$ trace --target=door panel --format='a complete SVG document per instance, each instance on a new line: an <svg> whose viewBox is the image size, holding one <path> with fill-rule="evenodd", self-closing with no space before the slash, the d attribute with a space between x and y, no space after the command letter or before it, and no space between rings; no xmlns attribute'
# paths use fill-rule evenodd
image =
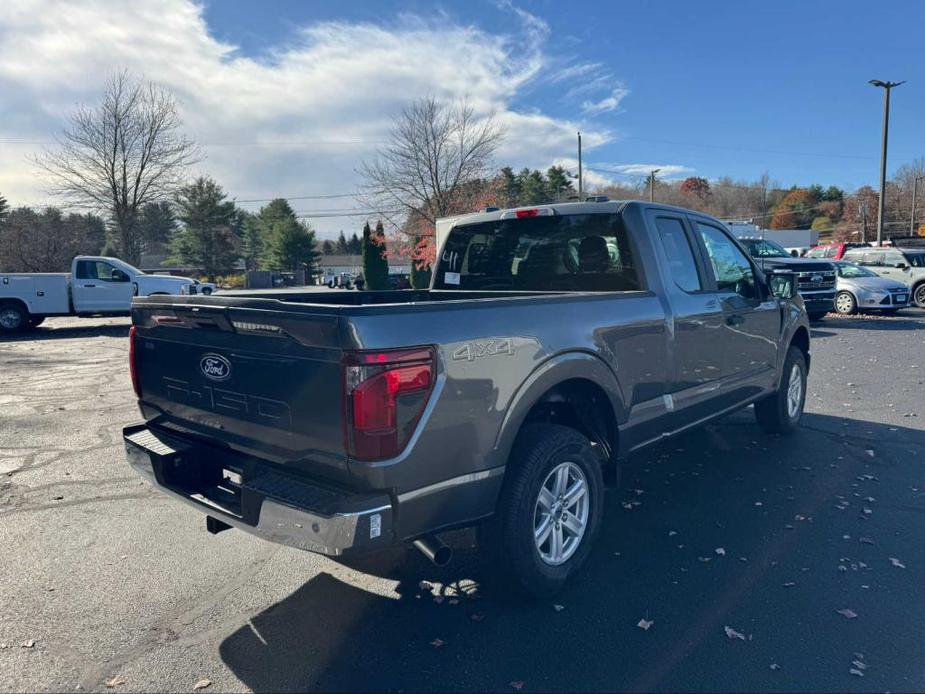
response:
<svg viewBox="0 0 925 694"><path fill-rule="evenodd" d="M107 312L123 312L129 310L134 290L131 281L126 277L124 281L120 279L114 279L113 272L118 268L104 261L92 260L82 260L77 263L76 273L72 280L73 301L75 309L78 313Z"/></svg>

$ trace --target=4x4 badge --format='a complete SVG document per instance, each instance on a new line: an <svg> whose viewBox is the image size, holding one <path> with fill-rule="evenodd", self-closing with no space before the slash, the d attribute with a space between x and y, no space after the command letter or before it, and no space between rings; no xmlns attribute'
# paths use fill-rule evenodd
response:
<svg viewBox="0 0 925 694"><path fill-rule="evenodd" d="M200 369L205 376L214 381L223 381L228 379L231 374L231 364L227 359L217 354L210 353L202 356L200 360Z"/></svg>

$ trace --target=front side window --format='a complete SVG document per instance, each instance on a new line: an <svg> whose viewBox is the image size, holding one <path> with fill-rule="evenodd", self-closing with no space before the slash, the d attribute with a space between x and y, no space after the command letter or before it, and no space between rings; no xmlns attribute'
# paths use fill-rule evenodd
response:
<svg viewBox="0 0 925 694"><path fill-rule="evenodd" d="M668 272L670 277L681 290L688 292L696 292L702 289L701 283L693 253L682 223L680 219L671 217L656 217L656 224L662 244L668 260Z"/></svg>
<svg viewBox="0 0 925 694"><path fill-rule="evenodd" d="M908 264L912 267L922 268L925 267L925 252L917 252L913 253L906 253L905 256Z"/></svg>
<svg viewBox="0 0 925 694"><path fill-rule="evenodd" d="M845 278L878 277L875 273L860 266L849 262L836 263L837 272L839 277Z"/></svg>
<svg viewBox="0 0 925 694"><path fill-rule="evenodd" d="M706 248L715 276L718 290L722 292L733 292L752 300L758 296L755 274L750 262L747 258L728 236L717 227L697 222L696 226Z"/></svg>
<svg viewBox="0 0 925 694"><path fill-rule="evenodd" d="M550 291L634 291L641 287L626 232L620 214L554 215L498 220L454 227L451 231L438 260L434 287L438 289Z"/></svg>
<svg viewBox="0 0 925 694"><path fill-rule="evenodd" d="M777 257L792 257L784 248L773 242L767 240L747 241L746 246L754 257L762 258Z"/></svg>

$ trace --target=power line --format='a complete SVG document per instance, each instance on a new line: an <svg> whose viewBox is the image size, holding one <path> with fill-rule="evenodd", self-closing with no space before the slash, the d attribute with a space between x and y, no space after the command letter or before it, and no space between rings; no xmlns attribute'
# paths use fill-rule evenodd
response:
<svg viewBox="0 0 925 694"><path fill-rule="evenodd" d="M288 201L297 200L313 200L324 199L347 198L357 198L360 196L356 194L331 194L329 195L320 195L292 196L288 197L284 196L278 196L274 198L266 199L242 199L232 198L237 203L248 203L271 202L277 199L284 199Z"/></svg>
<svg viewBox="0 0 925 694"><path fill-rule="evenodd" d="M789 150L778 150L727 145L718 145L702 143L694 143L629 136L622 139L664 144L710 149L784 155L793 156L810 156L827 158L877 160L877 157L860 155L825 153Z"/></svg>

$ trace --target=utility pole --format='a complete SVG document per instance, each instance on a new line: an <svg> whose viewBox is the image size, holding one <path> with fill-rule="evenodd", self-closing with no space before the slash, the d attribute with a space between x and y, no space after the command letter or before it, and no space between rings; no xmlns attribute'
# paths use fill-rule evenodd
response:
<svg viewBox="0 0 925 694"><path fill-rule="evenodd" d="M654 202L655 198L654 196L655 180L656 180L655 176L661 169L653 169L649 175L649 198L650 202Z"/></svg>
<svg viewBox="0 0 925 694"><path fill-rule="evenodd" d="M917 196L917 186L919 180L925 180L925 176L919 176L913 178L912 204L910 226L910 236L915 235L915 220Z"/></svg>
<svg viewBox="0 0 925 694"><path fill-rule="evenodd" d="M878 210L877 247L882 246L885 208L885 193L887 158L888 133L889 121L890 95L891 89L905 83L876 80L869 80L870 85L884 89L884 103L880 183Z"/></svg>
<svg viewBox="0 0 925 694"><path fill-rule="evenodd" d="M582 142L580 130L577 134L578 142L578 193L579 201L583 201L583 187L582 164Z"/></svg>

